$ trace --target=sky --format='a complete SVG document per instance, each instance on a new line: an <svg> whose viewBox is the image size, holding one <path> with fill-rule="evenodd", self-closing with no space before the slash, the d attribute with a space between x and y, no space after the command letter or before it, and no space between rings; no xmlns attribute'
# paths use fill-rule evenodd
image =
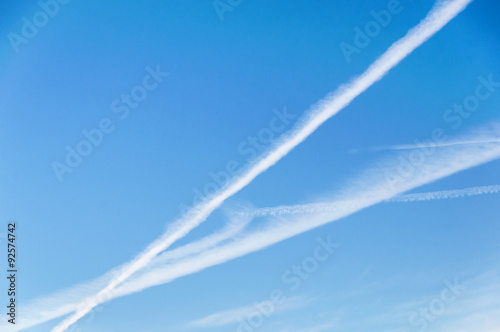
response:
<svg viewBox="0 0 500 332"><path fill-rule="evenodd" d="M4 249L8 222L17 222L19 326L47 310L97 292L110 279L109 271L132 260L206 194L221 187L229 173L240 174L302 122L314 104L361 73L432 10L435 1L295 1L173 1L84 3L73 0L50 7L53 15L39 26L36 35L24 38L26 20L32 23L46 2L2 2L0 58L3 63L0 95L1 217L0 242ZM498 138L500 95L500 83L498 2L476 0L386 75L322 125L292 151L225 202L202 223L166 250L177 250L216 233L223 239L168 264L157 276L182 271L173 280L107 301L75 324L82 331L417 331L467 331L471 325L487 332L497 331L499 324L498 278L500 250L498 192L413 202L382 202L390 196L381 190L387 183L387 172L401 176L402 160L410 160L411 146L433 138L437 130L450 146L436 147L420 172L410 174L393 194L434 192L500 184L498 144L483 141ZM266 207L349 200L359 202L336 214L317 212L295 215L247 217L249 212ZM187 273L183 271L214 253L217 257L238 252L239 244L263 244L240 256ZM392 9L390 21L361 46L355 36L375 20L373 13ZM131 277L130 285L143 284L162 264L161 255ZM454 105L470 101L478 90L487 94L473 112L454 112ZM68 317L69 312L22 330L27 331L50 331ZM294 267L310 264L319 251L326 256L306 277L297 279ZM283 300L267 315L258 310L280 293ZM268 234L284 234L290 230L290 236L264 244ZM141 101L125 101L122 95L136 94ZM126 284L112 294L128 293ZM357 52L346 54L346 45L357 48ZM10 325L0 325L8 331L17 329ZM85 156L74 156L79 147Z"/></svg>

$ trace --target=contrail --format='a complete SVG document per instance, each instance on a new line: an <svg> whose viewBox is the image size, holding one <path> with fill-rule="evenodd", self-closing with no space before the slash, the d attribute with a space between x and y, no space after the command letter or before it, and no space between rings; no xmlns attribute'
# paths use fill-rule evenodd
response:
<svg viewBox="0 0 500 332"><path fill-rule="evenodd" d="M233 238L243 230L253 218L253 213L234 213L231 210L229 215L230 221L222 230L213 234L207 236L199 240L197 240L175 249L163 252L152 260L145 268L152 268L155 264L178 260L205 251Z"/></svg>
<svg viewBox="0 0 500 332"><path fill-rule="evenodd" d="M342 200L338 206L336 202L329 203L330 209L313 211L314 213L292 213L285 216L281 215L268 214L266 218L270 219L263 228L246 235L240 236L232 242L201 252L197 255L171 263L160 266L136 277L126 285L118 288L113 295L117 297L141 291L146 288L170 282L178 278L198 272L202 270L263 249L274 244L312 229L343 218L373 205L384 202L409 202L436 199L452 198L500 192L500 186L489 186L428 193L397 196L401 193L432 182L439 179L482 164L500 158L500 145L484 145L476 149L468 148L438 156L416 173L412 178L405 182L397 184L395 188L388 185L384 176L380 174L368 182L363 176L360 181L371 184L360 188L355 185L351 195L352 199ZM287 213L294 210L286 209Z"/></svg>
<svg viewBox="0 0 500 332"><path fill-rule="evenodd" d="M489 186L480 186L468 188L457 190L451 190L423 193L408 194L396 197L387 201L389 202L410 202L423 201L445 199L465 197L487 194L495 194L500 192L500 185L493 185Z"/></svg>
<svg viewBox="0 0 500 332"><path fill-rule="evenodd" d="M48 297L44 297L33 301L22 308L22 314L25 319L14 327L13 331L21 330L53 319L74 312L79 309L79 304L87 298L90 294L94 294L116 277L119 269L115 269L92 281L76 285L70 288L56 293ZM175 249L162 253L161 258L161 263L163 264L185 258L203 251L208 250L233 238L245 228L252 218L250 213L243 214L237 210L226 211L229 221L222 229L215 233L206 236L199 240L194 241ZM159 260L157 256L152 262L142 270L147 273L148 268L155 267L152 265L155 260ZM248 205L246 206L239 206L238 209L247 211L253 208ZM0 324L0 330L2 330L2 324Z"/></svg>
<svg viewBox="0 0 500 332"><path fill-rule="evenodd" d="M342 200L323 203L288 206L284 207L256 209L252 207L242 209L238 207L237 212L231 215L234 220L244 219L238 223L230 223L231 226L204 238L156 257L141 274L135 276L127 284L119 286L106 300L130 294L157 285L165 283L258 250L329 222L337 220L377 203L386 202L409 202L470 196L484 194L500 193L500 185L468 188L397 196L401 193L463 170L500 158L500 146L493 144L485 144L480 146L453 148L446 149L442 154L437 154L426 160L426 165L421 166L406 183L395 184L396 188L389 187L383 171L377 166L368 175L358 179L364 186L356 186L356 181L351 181L348 187L341 191L351 193L342 195ZM16 326L16 330L26 328L63 315L75 311L79 302L98 285L107 282L107 277L87 285L81 285L44 299L34 301L25 307L23 314L25 320ZM250 234L241 234L241 229L247 224L249 216L267 218L267 223L259 223L265 227ZM395 156L392 162L386 170L398 173ZM498 127L491 130L497 138L500 131Z"/></svg>
<svg viewBox="0 0 500 332"><path fill-rule="evenodd" d="M51 331L56 332L62 332L85 315L110 295L115 288L137 271L144 267L158 254L166 249L176 241L187 234L202 222L229 197L233 195L250 183L253 179L276 163L310 135L323 123L348 105L358 96L376 82L381 79L394 67L413 51L430 38L470 4L474 0L451 0L438 3L431 11L424 20L411 30L403 38L396 42L360 76L349 83L341 87L314 106L298 127L280 141L274 148L253 164L242 174L234 179L216 195L212 196L208 202L199 204L169 226L167 230L160 238L156 240L122 269L121 273L96 295L86 300L80 309L73 315L66 319Z"/></svg>
<svg viewBox="0 0 500 332"><path fill-rule="evenodd" d="M277 216L299 214L314 214L328 212L358 205L359 206L363 205L362 201L356 200L348 201L342 200L344 201L338 201L318 203L283 206L268 208L262 208L257 210L252 214L256 217ZM479 186L461 189L430 192L409 194L401 195L387 200L384 202L412 202L467 197L486 194L495 194L500 192L500 185L492 185L488 186Z"/></svg>
<svg viewBox="0 0 500 332"><path fill-rule="evenodd" d="M407 150L420 149L437 148L454 146L463 145L480 144L487 143L500 143L500 140L495 140L479 139L477 140L456 141L442 142L438 142L415 144L411 144L391 145L374 147L362 149L355 149L351 150L352 153L356 153L364 150L367 151L371 151L378 152L376 151L399 150Z"/></svg>
<svg viewBox="0 0 500 332"><path fill-rule="evenodd" d="M357 200L346 201L346 200L306 204L289 205L273 207L260 208L246 213L241 212L234 216L232 220L237 221L242 220L242 226L248 224L251 219L258 218L284 216L301 214L305 215L325 213L355 207L359 207L363 205L363 201ZM236 236L244 227L227 227L223 231L186 245L171 251L167 251L154 258L148 266L149 269L157 268L157 266L171 261L183 259L190 255L198 254L214 247L223 241L214 242L214 239L222 239L226 240ZM386 200L381 203L400 203L460 198L480 195L500 193L500 185L490 185L486 186L478 186L460 189L428 192L400 195Z"/></svg>

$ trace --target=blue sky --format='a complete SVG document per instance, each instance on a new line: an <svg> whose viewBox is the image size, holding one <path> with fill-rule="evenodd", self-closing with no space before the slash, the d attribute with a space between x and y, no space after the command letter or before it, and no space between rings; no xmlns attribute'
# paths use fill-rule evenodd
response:
<svg viewBox="0 0 500 332"><path fill-rule="evenodd" d="M239 172L248 166L250 153L241 153L241 145L248 148L251 138L277 123L276 113L294 115L274 132L277 136L291 129L312 104L360 73L431 11L434 1L400 1L401 11L348 62L339 46L343 43L354 44L355 27L364 28L373 18L369 11L386 10L390 1L317 1L269 2L244 0L220 18L211 1L127 2L109 1L100 4L69 1L16 52L8 38L9 33L21 34L24 16L30 19L40 10L39 4L2 3L0 53L4 64L0 81L1 196L3 233L11 219L18 222L20 305L94 279L135 256L160 235L182 212L181 206L192 206L196 188L202 191L212 179L209 173L223 171L232 160ZM217 313L243 308L268 299L273 290L282 289L291 299L259 326L259 331L419 331L409 323L409 315L432 302L446 285L443 280L470 282L467 288L427 329L445 331L460 323L459 317L477 310L467 303L489 300L487 290L495 285L500 248L498 194L410 203L383 203L225 263L105 304L89 321L77 323L82 331L236 331L241 321L220 325L204 324L195 327L192 323ZM328 197L340 197L354 180L363 179L366 170L379 170L384 161L396 159L394 150L373 151L369 148L412 143L429 138L434 129L441 128L451 141L499 120L500 89L493 91L457 129L442 115L474 93L482 78L500 81L498 2L477 0L334 118L329 120L279 162L227 201L226 210L240 204L268 207L321 201ZM414 193L500 184L498 159L415 188ZM281 278L286 271L311 256L318 244L317 239L330 237L341 246L294 292ZM85 137L82 131L98 128L102 120L108 118L113 127L71 173L63 173L61 182L53 169L54 162L64 163L68 146L74 149ZM111 104L143 83L144 77L157 68L168 75L122 120ZM171 247L175 249L219 230L228 219L223 210L216 210L205 222ZM61 317L25 330L48 331L60 322ZM493 300L479 313L486 317L500 308ZM248 227L260 228L257 219ZM262 153L271 144L262 142Z"/></svg>

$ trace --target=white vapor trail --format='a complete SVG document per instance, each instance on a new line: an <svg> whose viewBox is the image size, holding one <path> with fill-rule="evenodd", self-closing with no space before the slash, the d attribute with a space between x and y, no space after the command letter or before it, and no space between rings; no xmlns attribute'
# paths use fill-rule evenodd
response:
<svg viewBox="0 0 500 332"><path fill-rule="evenodd" d="M493 185L489 186L480 186L469 188L462 189L458 190L451 190L423 193L408 194L396 197L392 199L388 200L388 202L410 202L423 201L445 199L465 197L487 194L495 194L500 192L500 185Z"/></svg>
<svg viewBox="0 0 500 332"><path fill-rule="evenodd" d="M350 201L343 200L341 201L336 201L306 204L288 205L282 206L261 208L250 211L246 213L242 212L233 215L233 221L242 220L245 226L250 220L255 218L285 216L301 214L304 215L318 214L341 210L346 208L359 207L363 205L363 201L356 200ZM488 194L493 194L500 193L500 185L491 185L487 186L479 186L460 189L408 194L396 196L385 201L387 203L415 202L424 201L450 199ZM213 239L218 238L228 239L237 236L236 228L231 232L225 229L219 233L207 236L207 237L173 250L164 252L153 259L148 266L149 269L156 269L161 265L185 258L189 255L197 254L215 247ZM238 227L240 231L244 227ZM142 274L148 273L148 271L144 271Z"/></svg>
<svg viewBox="0 0 500 332"><path fill-rule="evenodd" d="M119 269L115 269L92 281L77 285L65 290L56 293L50 296L33 301L29 304L20 309L24 318L22 322L19 322L13 331L21 330L53 319L76 311L79 307L78 305L87 298L90 294L94 294L101 289L113 279L119 273ZM242 231L251 220L252 216L249 214L244 214L233 211L229 211L226 213L230 220L224 228L199 240L191 242L178 248L165 252L161 256L161 260L163 264L180 259L184 259L199 252L210 249L232 238ZM243 209L250 210L250 206L240 206L239 209ZM154 260L144 269L147 273L147 268L153 264ZM0 331L2 326L0 323Z"/></svg>
<svg viewBox="0 0 500 332"><path fill-rule="evenodd" d="M344 208L347 206L351 206L362 205L362 202L357 200L351 201L339 201L283 206L268 208L262 208L257 210L252 214L256 217L277 216L299 214L314 214L332 211ZM479 186L461 189L440 191L421 193L407 194L394 197L387 200L384 202L411 202L422 201L457 198L488 194L495 194L500 192L500 185L492 185L488 186Z"/></svg>
<svg viewBox="0 0 500 332"><path fill-rule="evenodd" d="M341 201L270 208L256 209L249 207L244 211L231 215L235 220L244 217L263 217L267 222L260 223L264 228L246 234L234 233L235 229L242 230L249 220L244 218L241 224L234 224L220 232L174 250L164 253L151 262L145 270L117 288L106 300L127 295L157 285L163 284L179 278L228 261L264 248L306 231L349 215L372 205L383 202L409 202L462 197L484 194L500 193L500 186L485 186L454 190L402 195L401 193L463 170L500 158L500 146L496 144L485 144L477 146L453 147L445 149L444 153L434 155L426 160L426 164L419 167L407 181L396 183L391 186L386 177L387 171L398 173L397 166L399 159L395 157L385 170L378 167L358 180L363 186L358 186L352 181L346 189ZM90 287L79 286L51 297L37 301L26 306L25 320L15 328L22 329L74 311L82 296ZM32 308L44 311L44 315L34 317ZM500 125L490 131L497 137L500 137ZM222 239L228 240L222 244Z"/></svg>
<svg viewBox="0 0 500 332"><path fill-rule="evenodd" d="M474 0L450 0L441 2L429 13L427 17L401 39L395 43L360 76L354 79L346 85L342 86L317 104L299 126L278 143L274 148L254 163L243 173L234 179L225 187L207 201L199 204L169 226L166 232L121 269L118 275L110 281L108 285L95 295L87 299L75 313L53 329L52 332L62 332L88 313L101 302L105 301L118 286L139 270L146 266L152 259L179 239L183 237L205 220L216 209L228 198L236 193L247 185L255 178L276 163L310 135L323 123L348 105L358 96L376 82L382 78L394 67L413 51L431 37L470 4Z"/></svg>
<svg viewBox="0 0 500 332"><path fill-rule="evenodd" d="M365 150L374 151L399 150L411 150L416 149L437 148L453 146L462 145L478 144L489 143L500 143L500 140L477 139L477 140L452 141L446 142L436 142L416 144L405 144L395 145L381 146L369 148ZM364 149L355 149L351 152L355 153L360 151Z"/></svg>
<svg viewBox="0 0 500 332"><path fill-rule="evenodd" d="M359 180L366 185L348 188L351 193L347 199L338 203L328 203L328 209L311 210L304 213L303 209L296 210L289 208L278 207L275 214L268 209L265 214L269 220L263 228L241 236L228 243L200 253L191 257L167 264L160 264L146 273L137 276L125 285L116 289L114 296L118 297L141 291L146 288L170 282L180 277L195 273L209 267L214 266L265 248L286 239L330 222L335 221L375 204L387 201L400 202L408 202L459 197L500 192L500 186L490 186L428 193L397 196L401 193L469 168L500 158L500 146L496 145L487 144L474 148L468 148L451 151L434 158L428 164L421 167L412 178L392 186L388 184L384 174L379 174L380 170L374 170L367 180L364 176ZM319 207L313 203L312 207ZM286 212L286 216L280 213Z"/></svg>

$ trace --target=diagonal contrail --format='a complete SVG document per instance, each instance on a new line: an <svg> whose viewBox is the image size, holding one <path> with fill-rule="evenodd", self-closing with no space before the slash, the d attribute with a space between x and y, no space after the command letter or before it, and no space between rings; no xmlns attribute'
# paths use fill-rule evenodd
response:
<svg viewBox="0 0 500 332"><path fill-rule="evenodd" d="M252 213L254 217L280 216L284 215L307 214L312 214L323 213L343 209L348 206L362 205L361 201L356 200L346 201L342 201L324 202L320 203L304 204L262 208ZM401 195L387 200L384 202L411 202L448 199L473 196L487 194L495 194L500 192L500 185L491 185L489 186L479 186L461 189L430 192L409 194Z"/></svg>
<svg viewBox="0 0 500 332"><path fill-rule="evenodd" d="M288 215L269 213L268 209L265 218L270 218L263 228L241 236L231 242L183 259L154 268L143 274L137 276L126 285L118 288L112 296L118 297L141 291L147 288L173 281L178 278L198 272L209 267L215 266L259 250L312 229L343 218L373 205L384 202L407 202L468 196L490 193L496 193L500 192L500 186L490 186L438 192L397 196L401 193L456 173L500 158L500 145L484 145L476 149L468 148L437 156L426 165L413 177L393 188L386 183L385 177L381 174L372 177L371 182L362 177L363 183L369 183L363 188L353 185L352 198L341 201L337 206L337 202L329 203L329 209L314 209L309 211L288 209L277 208Z"/></svg>
<svg viewBox="0 0 500 332"><path fill-rule="evenodd" d="M148 266L149 269L159 268L158 266L188 257L208 250L220 244L222 241L214 241L214 239L222 239L227 240L236 237L252 219L257 218L296 215L310 215L330 212L358 206L362 206L363 202L359 200L337 200L326 202L278 206L255 209L251 209L247 212L242 211L230 217L233 223L237 221L242 221L241 227L235 228L229 233L227 227L221 231L173 250L164 252L153 259ZM478 186L459 189L417 193L400 195L393 197L381 203L401 203L451 199L490 194L495 194L500 193L500 185L490 185L486 186Z"/></svg>
<svg viewBox="0 0 500 332"><path fill-rule="evenodd" d="M489 143L500 143L500 140L477 139L477 140L452 141L446 142L423 143L419 144L408 144L392 145L380 146L362 149L354 149L350 152L355 153L362 151L375 151L398 150L410 150L419 149L438 148L454 146L465 145L469 145Z"/></svg>
<svg viewBox="0 0 500 332"><path fill-rule="evenodd" d="M238 205L236 210L230 210L229 216L232 221L227 227L216 233L173 250L165 252L153 259L148 266L124 285L120 285L107 300L126 295L185 276L263 248L328 222L334 221L372 205L383 202L408 202L450 198L496 193L500 192L500 186L485 186L454 190L402 195L399 194L457 172L482 164L500 157L500 147L497 143L471 146L451 147L426 159L425 164L418 167L412 177L408 177L403 183L394 183L394 189L385 178L386 173L398 174L399 156L391 158L391 162L382 170L378 165L367 175L349 182L348 186L340 190L340 199L319 203L256 209L250 205ZM24 307L22 314L25 318L15 330L26 328L75 311L82 300L107 284L112 277L108 275L86 284L82 284L49 297L37 300ZM241 232L253 217L263 217L266 223L258 222L264 227L249 235ZM241 241L252 249L233 256L233 249L238 247ZM492 138L499 138L500 125L492 128L488 131ZM400 152L399 157L407 158L410 152ZM324 217L321 223L313 222ZM253 247L252 240L258 245ZM360 181L364 186L356 185Z"/></svg>
<svg viewBox="0 0 500 332"><path fill-rule="evenodd" d="M276 163L310 135L323 123L348 105L358 96L376 82L384 77L387 73L407 56L431 37L468 6L474 0L450 0L440 2L434 7L424 20L411 30L403 38L396 42L361 75L346 85L342 86L315 105L297 128L287 135L269 152L259 159L242 174L234 179L224 188L206 202L196 206L169 226L167 230L160 238L156 240L130 262L126 264L117 277L112 280L108 285L94 296L88 298L78 311L53 329L53 332L62 332L88 313L112 293L115 288L137 271L144 267L158 254L166 249L176 241L183 237L202 222L229 197L233 195L250 183L251 181Z"/></svg>
<svg viewBox="0 0 500 332"><path fill-rule="evenodd" d="M392 199L388 200L388 202L410 202L423 201L445 199L465 197L468 197L486 194L495 194L500 192L500 185L492 185L488 186L480 186L456 190L449 190L433 192L423 193L408 194L396 197Z"/></svg>

